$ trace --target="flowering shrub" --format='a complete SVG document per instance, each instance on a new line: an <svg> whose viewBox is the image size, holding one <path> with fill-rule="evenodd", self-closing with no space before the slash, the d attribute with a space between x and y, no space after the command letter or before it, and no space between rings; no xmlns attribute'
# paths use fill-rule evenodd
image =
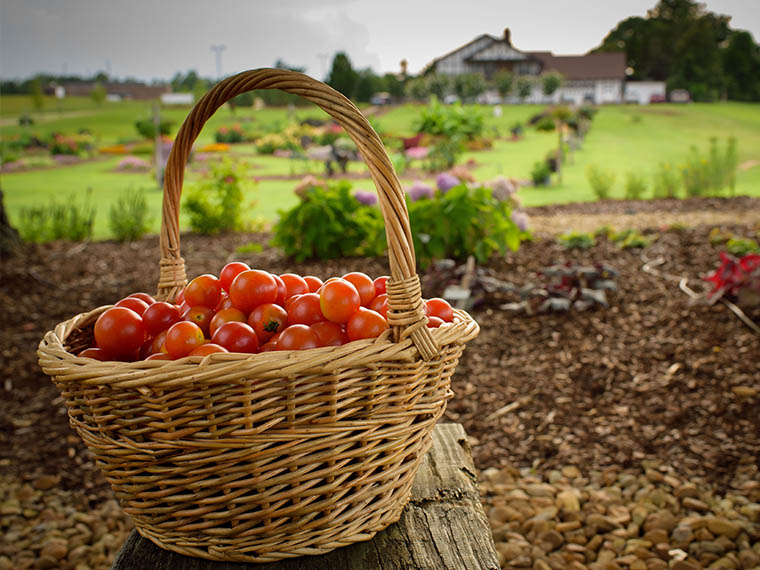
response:
<svg viewBox="0 0 760 570"><path fill-rule="evenodd" d="M735 299L739 305L754 306L760 305L760 254L750 253L738 258L725 252L720 252L721 265L714 272L703 278L714 286L707 296L709 302L714 303L722 297L727 295Z"/></svg>
<svg viewBox="0 0 760 570"><path fill-rule="evenodd" d="M407 192L409 198L412 202L416 202L417 200L434 198L434 191L432 187L419 181L415 181L411 188Z"/></svg>
<svg viewBox="0 0 760 570"><path fill-rule="evenodd" d="M429 153L430 149L427 147L417 146L407 149L405 152L405 156L409 159L423 159L427 157Z"/></svg>
<svg viewBox="0 0 760 570"><path fill-rule="evenodd" d="M378 196L373 192L360 190L354 191L354 196L358 202L366 206L372 206L376 205L378 201Z"/></svg>
<svg viewBox="0 0 760 570"><path fill-rule="evenodd" d="M681 173L686 194L688 197L710 195L718 195L724 188L728 188L732 195L734 191L736 171L738 164L736 145L736 140L733 136L727 140L725 151L721 152L717 140L714 136L710 141L710 150L706 157L701 154L696 146L692 146L686 163L682 166Z"/></svg>
<svg viewBox="0 0 760 570"><path fill-rule="evenodd" d="M151 168L151 164L147 161L136 156L127 156L120 161L115 170L121 171L142 172L148 172Z"/></svg>
<svg viewBox="0 0 760 570"><path fill-rule="evenodd" d="M265 135L256 140L256 149L259 154L272 154L277 150L294 150L299 147L298 143L294 140L280 134L274 133Z"/></svg>
<svg viewBox="0 0 760 570"><path fill-rule="evenodd" d="M443 194L447 192L451 189L461 184L460 180L452 174L444 172L440 174L436 177L436 185L439 191Z"/></svg>
<svg viewBox="0 0 760 570"><path fill-rule="evenodd" d="M80 156L93 148L93 139L91 135L77 135L65 136L61 134L54 134L49 146L50 155L76 155Z"/></svg>
<svg viewBox="0 0 760 570"><path fill-rule="evenodd" d="M245 135L240 125L236 124L230 127L222 126L215 132L215 141L218 143L239 143L245 141Z"/></svg>
<svg viewBox="0 0 760 570"><path fill-rule="evenodd" d="M422 110L415 126L418 133L425 133L446 138L461 137L472 140L481 136L485 129L485 116L477 107L464 107L458 102L452 105L442 105L436 97L432 97L429 105Z"/></svg>

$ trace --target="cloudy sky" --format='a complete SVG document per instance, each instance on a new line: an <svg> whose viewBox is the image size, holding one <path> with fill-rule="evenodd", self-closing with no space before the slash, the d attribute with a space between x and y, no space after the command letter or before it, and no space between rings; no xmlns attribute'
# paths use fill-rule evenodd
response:
<svg viewBox="0 0 760 570"><path fill-rule="evenodd" d="M278 58L320 79L326 76L334 53L345 50L356 68L372 67L376 72L399 71L399 61L407 59L410 72L417 73L430 61L484 33L498 36L509 26L514 47L524 50L549 50L559 54L581 54L595 47L616 23L631 15L644 15L656 0L400 0L0 0L0 77L20 78L43 72L87 75L106 70L116 77L169 78L178 71L196 70L203 76L216 77L216 58L211 46L225 46L220 56L223 76L250 68L272 66ZM706 0L708 10L732 16L732 27L751 31L756 41L760 40L760 0Z"/></svg>

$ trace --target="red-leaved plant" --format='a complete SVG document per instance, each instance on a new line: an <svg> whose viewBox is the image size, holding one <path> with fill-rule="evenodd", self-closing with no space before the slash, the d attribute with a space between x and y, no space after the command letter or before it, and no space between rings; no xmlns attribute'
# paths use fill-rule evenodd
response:
<svg viewBox="0 0 760 570"><path fill-rule="evenodd" d="M733 256L725 252L720 252L721 266L712 273L703 278L713 284L713 288L706 297L711 304L717 301L725 295L730 296L736 300L738 304L746 306L755 306L760 305L760 254L749 254L739 257Z"/></svg>

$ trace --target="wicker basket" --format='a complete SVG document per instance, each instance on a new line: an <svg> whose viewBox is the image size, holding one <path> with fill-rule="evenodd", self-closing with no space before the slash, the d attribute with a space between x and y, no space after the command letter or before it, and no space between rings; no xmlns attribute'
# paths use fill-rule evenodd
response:
<svg viewBox="0 0 760 570"><path fill-rule="evenodd" d="M421 459L431 444L431 432L451 395L450 379L466 342L478 334L478 324L464 312L456 311L454 323L435 329L427 329L403 190L380 140L358 108L333 89L300 73L260 68L221 81L196 104L179 131L167 164L162 217L159 298L174 299L186 282L184 262L180 256L178 215L184 168L191 146L206 121L222 104L243 92L255 89L278 89L306 97L335 118L348 132L364 157L376 186L386 225L391 277L388 286L390 329L378 339L357 341L342 346L256 354L215 354L172 361L104 362L73 356L91 341L94 321L108 306L75 316L46 334L38 349L40 365L60 389L68 407L70 422L91 451L126 513L132 518L139 533L161 547L187 555L222 561L265 562L322 552L367 539L399 518Z"/></svg>

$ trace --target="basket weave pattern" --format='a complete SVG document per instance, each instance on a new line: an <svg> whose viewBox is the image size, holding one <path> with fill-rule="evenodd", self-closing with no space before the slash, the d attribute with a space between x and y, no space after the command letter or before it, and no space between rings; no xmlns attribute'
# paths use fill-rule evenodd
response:
<svg viewBox="0 0 760 570"><path fill-rule="evenodd" d="M376 339L357 341L341 346L291 352L272 352L253 355L217 354L174 361L100 362L73 356L91 340L93 323L107 306L74 317L47 333L38 350L40 365L58 386L67 404L71 424L84 441L140 534L162 547L188 555L218 560L260 562L319 553L369 538L399 518L420 461L431 444L431 432L451 395L450 380L466 342L478 333L478 325L465 313L457 310L454 324L431 330L425 324L403 192L380 141L361 114L348 100L321 83L300 74L278 70L256 70L222 81L198 103L179 132L167 166L162 225L159 297L174 298L185 282L185 267L179 253L178 212L184 166L192 144L204 123L219 106L241 92L257 88L277 88L303 95L336 117L358 144L377 186L388 235L391 276L388 287L391 329Z"/></svg>

